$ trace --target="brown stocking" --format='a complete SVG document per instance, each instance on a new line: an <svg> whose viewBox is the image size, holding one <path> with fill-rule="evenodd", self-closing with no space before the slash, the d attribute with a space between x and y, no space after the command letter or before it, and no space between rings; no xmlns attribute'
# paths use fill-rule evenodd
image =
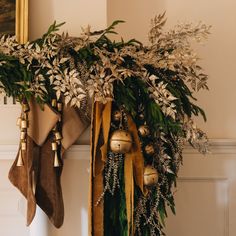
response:
<svg viewBox="0 0 236 236"><path fill-rule="evenodd" d="M34 188L35 184L34 179L37 175L38 171L37 163L39 155L39 148L29 136L27 139L27 150L22 152L22 156L24 165L19 167L18 165L17 167L17 161L19 157L19 153L18 151L17 157L12 166L9 172L9 178L12 184L19 189L24 196L25 196L28 201L27 220L27 225L30 225L34 217L36 209L36 201L34 192Z"/></svg>
<svg viewBox="0 0 236 236"><path fill-rule="evenodd" d="M37 203L40 207L47 215L52 223L53 223L55 227L59 228L63 224L64 216L64 208L62 192L60 179L63 167L62 161L60 167L54 167L54 153L51 148L51 142L52 142L50 137L48 137L45 143L40 148L39 170L37 181L36 194L36 199Z"/></svg>

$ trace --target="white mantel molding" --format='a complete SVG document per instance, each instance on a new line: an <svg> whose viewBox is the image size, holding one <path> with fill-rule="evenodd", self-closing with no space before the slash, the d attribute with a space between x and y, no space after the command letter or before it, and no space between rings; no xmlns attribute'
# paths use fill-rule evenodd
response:
<svg viewBox="0 0 236 236"><path fill-rule="evenodd" d="M209 156L211 156L219 154L228 154L226 155L232 154L236 154L236 139L210 139L209 142L209 152L210 150ZM186 145L186 146L184 150L184 154L188 155L197 154L199 155L199 152L195 149L193 149L190 145Z"/></svg>
<svg viewBox="0 0 236 236"><path fill-rule="evenodd" d="M68 159L87 160L90 153L90 146L88 145L73 145L66 153L66 158ZM0 160L11 160L15 159L17 153L18 147L18 145L1 145L0 143Z"/></svg>
<svg viewBox="0 0 236 236"><path fill-rule="evenodd" d="M210 148L211 154L236 154L236 139L212 139L208 142L210 143ZM73 145L66 153L66 159L87 160L90 154L90 146L88 145ZM0 160L11 160L15 159L17 153L18 145L0 145ZM184 154L197 154L198 152L188 145L184 150Z"/></svg>

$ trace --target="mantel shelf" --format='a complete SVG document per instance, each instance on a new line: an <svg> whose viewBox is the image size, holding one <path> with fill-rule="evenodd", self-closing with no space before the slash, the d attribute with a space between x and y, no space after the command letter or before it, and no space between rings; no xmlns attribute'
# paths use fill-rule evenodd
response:
<svg viewBox="0 0 236 236"><path fill-rule="evenodd" d="M210 145L210 150L212 154L236 154L236 139L212 139L209 141ZM74 145L68 150L67 150L65 158L67 159L88 160L88 159L90 152L90 145ZM17 153L18 145L0 145L0 160L12 160L15 158ZM197 154L197 150L194 150L191 146L187 145L184 150L184 154L186 155Z"/></svg>

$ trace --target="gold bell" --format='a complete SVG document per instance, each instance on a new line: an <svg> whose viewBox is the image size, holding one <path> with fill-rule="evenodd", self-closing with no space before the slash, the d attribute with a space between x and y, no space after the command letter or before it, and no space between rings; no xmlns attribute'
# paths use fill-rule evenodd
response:
<svg viewBox="0 0 236 236"><path fill-rule="evenodd" d="M29 103L24 103L23 105L22 103L22 108L23 112L28 112L30 109L29 105L27 104Z"/></svg>
<svg viewBox="0 0 236 236"><path fill-rule="evenodd" d="M21 127L22 129L26 129L28 126L27 122L28 124L27 120L21 120Z"/></svg>
<svg viewBox="0 0 236 236"><path fill-rule="evenodd" d="M20 135L20 139L23 140L25 140L26 136L26 132L25 131L21 131Z"/></svg>
<svg viewBox="0 0 236 236"><path fill-rule="evenodd" d="M151 144L147 144L144 149L145 153L149 156L153 155L155 152L154 146Z"/></svg>
<svg viewBox="0 0 236 236"><path fill-rule="evenodd" d="M150 186L154 185L158 183L158 176L159 178L157 170L153 167L153 166L149 165L145 167L144 172L144 185L149 186Z"/></svg>
<svg viewBox="0 0 236 236"><path fill-rule="evenodd" d="M16 123L16 125L20 127L21 125L21 121L22 121L21 117L18 117Z"/></svg>
<svg viewBox="0 0 236 236"><path fill-rule="evenodd" d="M139 127L138 131L141 137L147 137L150 133L149 127L147 125L143 125Z"/></svg>
<svg viewBox="0 0 236 236"><path fill-rule="evenodd" d="M56 142L52 142L52 151L56 151L57 149L57 143Z"/></svg>
<svg viewBox="0 0 236 236"><path fill-rule="evenodd" d="M55 132L55 139L57 140L61 140L62 138L61 133L59 132Z"/></svg>
<svg viewBox="0 0 236 236"><path fill-rule="evenodd" d="M132 146L132 138L130 133L124 130L117 130L113 132L110 139L110 148L112 152L117 153L123 153L121 154L127 153L129 152Z"/></svg>
<svg viewBox="0 0 236 236"><path fill-rule="evenodd" d="M122 116L122 112L118 110L117 110L115 111L114 111L112 115L112 119L113 121L117 121L117 122L121 120Z"/></svg>
<svg viewBox="0 0 236 236"><path fill-rule="evenodd" d="M56 107L57 105L57 100L56 99L52 99L51 103L52 107Z"/></svg>
<svg viewBox="0 0 236 236"><path fill-rule="evenodd" d="M54 162L54 167L59 167L60 165L59 159L58 156L57 151L55 151Z"/></svg>
<svg viewBox="0 0 236 236"><path fill-rule="evenodd" d="M22 155L22 151L20 149L19 153L16 165L18 167L24 166Z"/></svg>

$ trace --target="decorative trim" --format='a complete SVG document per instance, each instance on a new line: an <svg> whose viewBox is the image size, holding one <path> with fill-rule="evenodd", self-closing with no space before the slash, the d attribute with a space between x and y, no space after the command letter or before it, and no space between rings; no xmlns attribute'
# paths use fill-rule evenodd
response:
<svg viewBox="0 0 236 236"><path fill-rule="evenodd" d="M206 157L213 157L212 153L213 154L236 154L236 139L211 139L210 142L210 149L211 153ZM73 145L66 153L66 159L87 160L89 160L90 152L90 145ZM17 153L18 145L0 145L0 160L10 160L14 159ZM199 153L189 145L187 145L184 151L184 155L189 155L194 156L197 154L199 157Z"/></svg>
<svg viewBox="0 0 236 236"><path fill-rule="evenodd" d="M89 160L90 152L90 145L73 145L66 153L66 159L87 160ZM11 160L15 159L16 155L17 155L18 145L0 145L0 160Z"/></svg>
<svg viewBox="0 0 236 236"><path fill-rule="evenodd" d="M85 160L89 160L90 154L90 145L73 145L66 153L65 158L68 159Z"/></svg>
<svg viewBox="0 0 236 236"><path fill-rule="evenodd" d="M236 154L236 139L211 139L209 140L210 148L209 146L210 152L207 156L214 156L211 154ZM189 145L186 145L186 147L184 151L185 156L186 154L190 155L197 154L199 155L198 151L194 149Z"/></svg>
<svg viewBox="0 0 236 236"><path fill-rule="evenodd" d="M230 217L229 216L229 200L230 202L229 195L229 178L225 177L179 177L178 180L179 183L188 182L194 183L199 182L221 182L226 184L226 193L225 191L226 197L226 201L224 205L224 236L229 236L229 230L230 226L229 221Z"/></svg>

